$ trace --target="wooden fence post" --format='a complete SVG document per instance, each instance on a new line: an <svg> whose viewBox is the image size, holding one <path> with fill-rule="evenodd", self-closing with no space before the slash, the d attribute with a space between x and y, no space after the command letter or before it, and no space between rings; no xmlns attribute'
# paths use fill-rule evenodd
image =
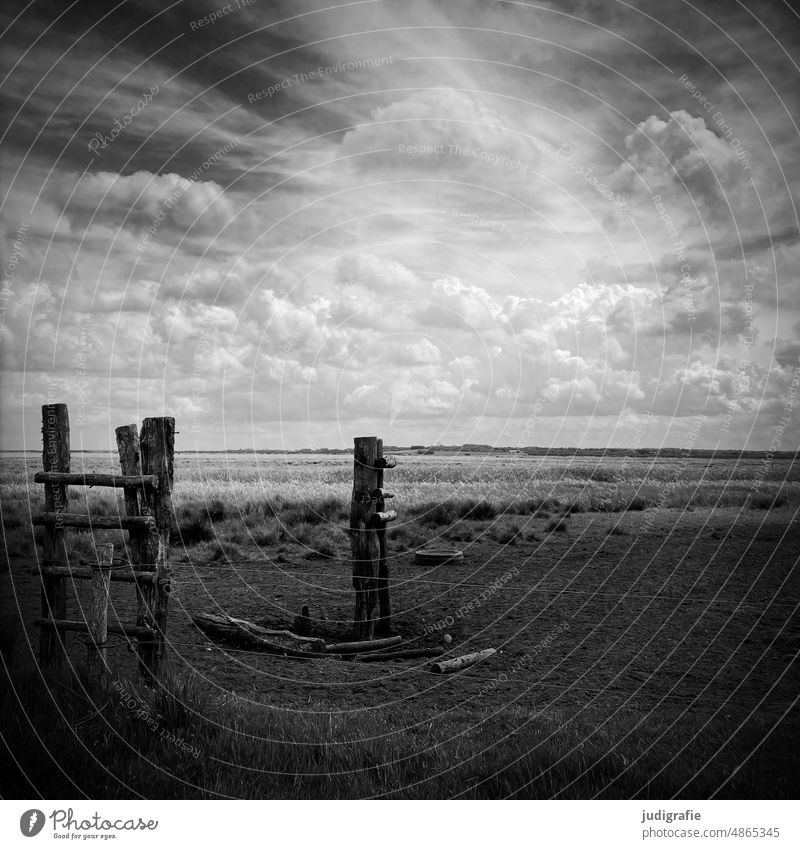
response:
<svg viewBox="0 0 800 849"><path fill-rule="evenodd" d="M158 476L158 487L146 491L147 508L155 520L155 530L147 536L147 568L156 570L155 583L141 585L141 592L145 607L142 623L154 629L154 635L151 641L140 641L140 659L150 677L156 677L165 655L165 639L171 576L169 558L169 540L172 527L173 512L171 495L174 475L174 450L175 420L171 417L147 418L143 421L140 442L142 473Z"/></svg>
<svg viewBox="0 0 800 849"><path fill-rule="evenodd" d="M120 460L121 471L123 475L142 475L142 468L140 443L138 429L136 424L117 427L115 431ZM130 529L128 536L128 556L134 570L153 571L152 560L149 559L148 546L149 531L145 529ZM125 506L127 517L141 516L146 509L146 495L144 487L124 487ZM137 609L137 625L144 625L148 620L148 614L153 587L138 581L136 585ZM147 670L143 663L140 654L139 661L140 674L148 675Z"/></svg>
<svg viewBox="0 0 800 849"><path fill-rule="evenodd" d="M53 403L42 406L43 466L44 471L70 472L70 431L67 405ZM44 619L66 619L66 578L42 574L41 614ZM57 522L44 528L43 560L45 566L68 566L68 559L64 526ZM40 632L40 661L42 665L56 665L64 661L66 650L66 635L55 628L49 629L42 628ZM68 485L59 483L46 483L45 488L45 511L49 513L66 513L68 506Z"/></svg>
<svg viewBox="0 0 800 849"><path fill-rule="evenodd" d="M391 600L389 578L389 566L387 558L386 535L385 523L380 522L377 527L377 534L379 546L379 554L377 592L379 605L379 617L376 627L376 633L380 636L391 636L393 633ZM377 464L376 486L380 491L380 495L375 501L374 508L375 512L383 512L386 508L383 493L384 484L383 451L383 439L377 439Z"/></svg>
<svg viewBox="0 0 800 849"><path fill-rule="evenodd" d="M354 629L358 640L372 639L374 635L374 610L377 593L376 578L379 566L380 548L378 537L371 518L374 511L372 493L377 487L378 441L376 437L357 437L354 441L354 483L351 502L350 523L352 554L353 582L356 596L355 600Z"/></svg>
<svg viewBox="0 0 800 849"><path fill-rule="evenodd" d="M113 544L95 545L96 561L91 564L91 591L88 622L89 636L86 642L87 652L87 670L91 680L97 680L108 672L106 645L108 633L108 607L110 592L110 582L114 548Z"/></svg>

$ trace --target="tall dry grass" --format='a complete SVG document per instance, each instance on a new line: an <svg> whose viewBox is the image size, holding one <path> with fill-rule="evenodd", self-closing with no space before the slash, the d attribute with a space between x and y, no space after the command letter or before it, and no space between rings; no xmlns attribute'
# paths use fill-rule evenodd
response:
<svg viewBox="0 0 800 849"><path fill-rule="evenodd" d="M506 515L546 517L552 513L645 511L659 509L772 509L800 504L800 464L782 460L765 467L757 460L722 461L639 458L548 458L451 455L426 457L402 456L397 468L387 474L387 487L398 494L395 504L404 516L425 527L495 519ZM352 461L348 456L180 455L176 456L174 501L176 524L174 543L188 547L207 545L219 553L221 548L301 544L310 558L332 556L337 530L346 530L352 475ZM43 509L43 488L31 482L41 463L37 456L3 458L0 503L6 557L29 555L41 532L30 529L30 515ZM124 513L121 492L70 487L70 511L100 515ZM73 455L73 470L114 471L118 464L112 453ZM90 534L71 534L75 553L90 555ZM110 534L105 537L123 546L123 536Z"/></svg>

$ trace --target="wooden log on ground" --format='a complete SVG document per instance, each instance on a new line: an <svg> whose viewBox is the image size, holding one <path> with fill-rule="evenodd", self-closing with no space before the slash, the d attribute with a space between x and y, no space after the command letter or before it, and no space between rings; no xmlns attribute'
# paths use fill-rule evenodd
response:
<svg viewBox="0 0 800 849"><path fill-rule="evenodd" d="M33 567L28 570L29 574L78 580L92 579L92 568L76 568L56 566L47 566L41 568ZM110 572L110 580L116 582L136 583L141 582L154 582L156 573L133 570L124 570L112 568Z"/></svg>
<svg viewBox="0 0 800 849"><path fill-rule="evenodd" d="M443 649L420 648L418 649L409 649L390 652L378 652L370 654L360 654L355 656L355 661L368 662L389 661L410 659L415 658L423 658L436 657L440 656L444 653Z"/></svg>
<svg viewBox="0 0 800 849"><path fill-rule="evenodd" d="M402 637L398 635L380 639L332 644L326 646L326 652L333 654L354 654L368 652L394 646L402 642Z"/></svg>
<svg viewBox="0 0 800 849"><path fill-rule="evenodd" d="M357 437L354 441L354 482L351 502L350 521L353 584L355 591L354 628L358 638L369 641L374 635L374 610L377 599L377 580L380 556L380 547L378 535L370 520L373 510L372 492L379 486L376 465L378 457L378 441L376 437Z"/></svg>
<svg viewBox="0 0 800 849"><path fill-rule="evenodd" d="M196 615L192 617L194 623L203 630L230 641L241 643L264 651L283 654L309 656L326 656L324 639L303 637L284 631L264 629L252 622L219 614L209 613Z"/></svg>
<svg viewBox="0 0 800 849"><path fill-rule="evenodd" d="M96 545L96 565L92 567L92 582L88 621L89 637L86 642L87 656L87 669L90 679L100 679L108 672L106 644L108 635L108 607L110 592L110 574L114 549L113 544Z"/></svg>
<svg viewBox="0 0 800 849"><path fill-rule="evenodd" d="M147 487L156 488L158 484L158 478L154 475L121 475L96 473L44 472L37 472L34 477L34 483L58 483L68 485L77 485L90 487L97 486L124 488L136 487L141 488Z"/></svg>
<svg viewBox="0 0 800 849"><path fill-rule="evenodd" d="M247 620L240 619L232 617L227 617L230 622L238 626L243 627L258 636L265 637L280 637L289 640L302 646L306 646L311 650L315 650L324 651L325 641L321 638L298 634L287 629L269 629Z"/></svg>
<svg viewBox="0 0 800 849"><path fill-rule="evenodd" d="M99 530L110 530L155 529L154 519L149 516L128 517L124 516L113 517L55 512L46 512L32 517L32 525L54 526L55 530L71 527Z"/></svg>
<svg viewBox="0 0 800 849"><path fill-rule="evenodd" d="M439 673L449 673L464 669L489 657L496 653L495 648L489 648L484 650L464 655L453 659L438 661L432 664L430 668L432 672Z"/></svg>
<svg viewBox="0 0 800 849"><path fill-rule="evenodd" d="M70 472L70 434L67 404L47 404L42 407L43 467L45 472ZM63 578L45 576L42 581L41 598L41 618L65 619L66 615L66 583ZM46 527L43 550L43 558L66 566L68 562L64 524L55 523ZM64 663L66 645L64 635L56 631L41 630L40 635L40 661L43 665ZM47 483L45 487L45 512L58 515L66 512L68 508L68 485L61 483Z"/></svg>
<svg viewBox="0 0 800 849"><path fill-rule="evenodd" d="M33 620L33 624L45 630L69 631L88 633L89 627L87 621L47 618L41 617ZM136 638L140 640L152 638L152 630L133 624L110 622L107 626L108 633L122 635Z"/></svg>

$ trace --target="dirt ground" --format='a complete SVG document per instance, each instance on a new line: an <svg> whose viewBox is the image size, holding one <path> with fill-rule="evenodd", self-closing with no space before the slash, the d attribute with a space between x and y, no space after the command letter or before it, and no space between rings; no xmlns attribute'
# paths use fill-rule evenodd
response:
<svg viewBox="0 0 800 849"><path fill-rule="evenodd" d="M193 613L219 611L272 626L289 626L302 604L308 604L318 633L331 638L347 636L354 599L346 560L307 560L298 546L276 562L254 550L251 562L197 563L176 552L169 627L170 661L178 671L198 674L212 690L232 692L275 708L311 714L374 712L424 733L433 723L450 722L496 739L540 713L568 721L582 716L598 727L626 716L630 722L657 718L668 734L672 725L699 727L716 719L755 719L767 730L792 708L798 697L797 659L800 640L798 559L800 531L794 507L770 511L660 511L648 525L644 513L572 515L567 532L547 532L545 519L529 524L539 538L500 546L475 524L476 540L462 544L463 562L426 569L414 563L413 551L391 557L395 625L408 647L439 646L444 630L453 636L452 655L493 646L498 654L457 675L434 675L427 660L367 663L329 659L297 660L238 650L211 641L190 622ZM38 636L30 621L39 614L38 578L28 573L29 564L16 564L2 577L3 622L23 619L25 632L14 648L15 663L27 663ZM133 618L133 591L129 584L113 584L111 620ZM116 637L111 656L120 675L134 675L133 657ZM83 661L83 637L70 635L73 657ZM72 595L70 616L80 616L81 597Z"/></svg>

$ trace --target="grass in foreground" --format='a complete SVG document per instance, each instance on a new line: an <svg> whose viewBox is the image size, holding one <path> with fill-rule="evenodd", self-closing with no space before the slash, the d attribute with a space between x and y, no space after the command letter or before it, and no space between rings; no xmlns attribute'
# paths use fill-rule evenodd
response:
<svg viewBox="0 0 800 849"><path fill-rule="evenodd" d="M414 724L407 711L397 717L362 713L349 719L332 714L311 716L277 711L230 697L216 700L192 681L168 680L161 690L125 683L86 693L85 681L63 672L43 680L37 671L17 671L9 678L3 675L0 699L0 779L3 798L193 798L216 797L253 798L555 798L706 798L714 794L734 798L794 796L791 729L776 729L759 748L763 733L750 725L727 740L736 727L713 726L685 748L694 730L684 725L668 734L651 718L633 731L631 717L620 718L616 727L594 728L590 717L566 722L557 716L508 714L504 719L464 722L463 727L437 720Z"/></svg>

